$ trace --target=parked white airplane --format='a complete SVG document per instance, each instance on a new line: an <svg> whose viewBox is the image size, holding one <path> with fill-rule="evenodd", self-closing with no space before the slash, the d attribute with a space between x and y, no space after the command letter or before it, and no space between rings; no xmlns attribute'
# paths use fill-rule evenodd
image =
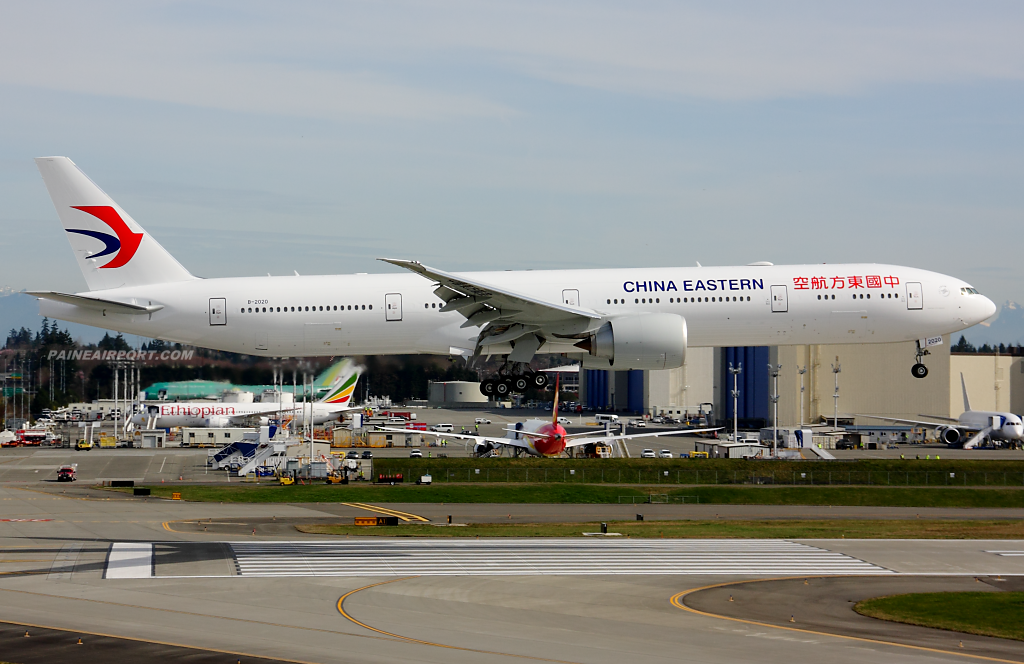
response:
<svg viewBox="0 0 1024 664"><path fill-rule="evenodd" d="M240 425L252 418L259 418L262 425L272 416L280 415L282 419L298 418L318 424L338 419L343 412L354 409L351 404L356 385L363 368L349 362L339 373L328 392L319 401L284 405L278 402L232 403L206 401L190 402L172 402L149 405L131 420L138 427L154 428L181 427L223 427Z"/></svg>
<svg viewBox="0 0 1024 664"><path fill-rule="evenodd" d="M693 429L684 429L624 435L596 436L593 432L567 433L558 421L558 387L556 383L552 419L548 420L532 419L516 423L513 428L508 428L506 436L498 437L426 431L415 432L441 439L449 438L474 442L474 455L479 456L489 454L492 450L503 447L509 447L517 455L521 453L542 457L555 457L571 449L592 444L599 445L607 445L613 442L641 438L702 433L719 430L715 428ZM382 430L401 433L409 433L408 429L380 427Z"/></svg>
<svg viewBox="0 0 1024 664"><path fill-rule="evenodd" d="M951 447L961 447L965 449L973 449L986 440L1009 442L1024 440L1024 425L1020 416L1008 412L976 411L971 409L964 377L961 372L964 411L958 419L935 416L921 415L941 422L911 420L865 415L865 417L898 423L922 425L935 429L939 438Z"/></svg>
<svg viewBox="0 0 1024 664"><path fill-rule="evenodd" d="M682 366L687 347L900 342L919 341L913 375L924 378L928 340L969 327L994 315L996 305L960 279L920 269L874 264L774 266L765 262L739 267L657 268L447 273L413 261L382 259L414 274L258 277L201 279L192 275L66 157L44 157L36 160L90 290L81 293L35 292L45 316L170 341L260 356L314 356L412 353L508 356L497 378L483 382L483 391L501 394L547 383L544 374L530 371L528 363L536 353L567 354L589 368L662 369Z"/></svg>

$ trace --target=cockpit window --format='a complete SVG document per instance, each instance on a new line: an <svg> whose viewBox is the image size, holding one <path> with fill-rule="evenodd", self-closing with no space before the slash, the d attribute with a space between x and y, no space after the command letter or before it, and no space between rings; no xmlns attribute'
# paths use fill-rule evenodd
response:
<svg viewBox="0 0 1024 664"><path fill-rule="evenodd" d="M962 294L966 295L969 294L981 294L978 290L972 287L964 287L960 289Z"/></svg>

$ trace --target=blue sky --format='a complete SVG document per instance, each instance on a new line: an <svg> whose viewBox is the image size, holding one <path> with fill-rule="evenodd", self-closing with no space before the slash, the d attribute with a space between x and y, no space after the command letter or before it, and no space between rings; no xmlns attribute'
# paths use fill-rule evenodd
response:
<svg viewBox="0 0 1024 664"><path fill-rule="evenodd" d="M106 3L39 2L11 5L0 27L0 236L3 252L0 286L71 291L86 288L31 157L68 155L195 274L204 276L391 271L376 256L414 258L447 270L667 265L869 261L917 266L963 277L997 301L1024 299L1018 241L1024 218L1024 6L1017 3L662 3L542 2Z"/></svg>

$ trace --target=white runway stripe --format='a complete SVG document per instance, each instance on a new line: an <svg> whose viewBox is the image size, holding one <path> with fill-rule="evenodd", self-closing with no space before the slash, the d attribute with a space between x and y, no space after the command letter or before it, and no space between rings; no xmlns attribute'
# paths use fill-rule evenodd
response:
<svg viewBox="0 0 1024 664"><path fill-rule="evenodd" d="M116 542L111 544L107 559L104 577L108 579L141 578L148 578L152 576L153 556L153 543L126 543Z"/></svg>
<svg viewBox="0 0 1024 664"><path fill-rule="evenodd" d="M841 574L888 574L890 570L843 554L784 540L626 540L604 541L565 539L533 539L529 540L436 540L312 542L230 542L239 574L247 576L359 576L426 575L549 575L638 574L731 574L772 575Z"/></svg>

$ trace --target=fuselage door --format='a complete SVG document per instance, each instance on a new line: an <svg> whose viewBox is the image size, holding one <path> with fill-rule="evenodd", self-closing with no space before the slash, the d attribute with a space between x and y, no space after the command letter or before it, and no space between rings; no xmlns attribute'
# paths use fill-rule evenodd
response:
<svg viewBox="0 0 1024 664"><path fill-rule="evenodd" d="M575 307L579 306L579 291L576 289L564 289L562 293L563 304Z"/></svg>
<svg viewBox="0 0 1024 664"><path fill-rule="evenodd" d="M788 293L786 285L771 285L771 302L772 312L788 312Z"/></svg>
<svg viewBox="0 0 1024 664"><path fill-rule="evenodd" d="M386 321L402 321L402 296L398 293L389 293L385 295L385 301Z"/></svg>
<svg viewBox="0 0 1024 664"><path fill-rule="evenodd" d="M918 282L909 282L906 284L907 292L907 308L911 310L918 309L923 309L923 297L922 284Z"/></svg>
<svg viewBox="0 0 1024 664"><path fill-rule="evenodd" d="M226 298L210 298L209 303L209 323L211 326L218 325L226 325Z"/></svg>

